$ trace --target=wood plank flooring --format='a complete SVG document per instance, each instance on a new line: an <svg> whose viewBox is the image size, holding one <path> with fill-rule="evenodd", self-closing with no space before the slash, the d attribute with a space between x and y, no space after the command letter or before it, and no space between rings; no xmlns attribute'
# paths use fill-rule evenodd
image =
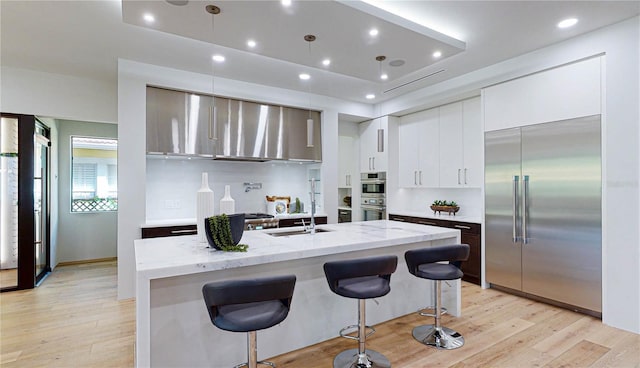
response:
<svg viewBox="0 0 640 368"><path fill-rule="evenodd" d="M420 324L431 323L431 319L412 314L375 326L377 331L368 342L369 347L382 353L390 359L394 368L454 367L640 367L640 336L604 325L594 318L493 290L483 290L475 285L463 283L463 316L459 318L444 315L443 324L461 333L467 342L461 349L440 352L413 341L411 329ZM23 367L132 367L134 363L135 321L135 301L116 301L116 262L93 263L93 264L58 267L38 289L0 294L0 366L4 368ZM310 347L269 359L280 367L293 368L331 368L334 355L343 350L356 347L355 341L336 338ZM354 323L356 316L356 306L354 305Z"/></svg>

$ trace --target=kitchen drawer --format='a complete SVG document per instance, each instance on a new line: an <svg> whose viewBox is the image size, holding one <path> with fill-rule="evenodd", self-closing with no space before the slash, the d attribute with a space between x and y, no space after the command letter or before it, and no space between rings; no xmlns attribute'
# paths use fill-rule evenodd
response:
<svg viewBox="0 0 640 368"><path fill-rule="evenodd" d="M463 280L480 285L481 275L481 225L477 223L472 223L426 218L391 214L389 214L389 220L405 222L456 229L460 230L461 234L461 243L468 244L470 248L469 259L461 264L461 269L464 273Z"/></svg>
<svg viewBox="0 0 640 368"><path fill-rule="evenodd" d="M162 227L158 227L142 228L142 238L144 239L149 238L168 237L172 236L197 235L197 228L195 224L193 225L170 226Z"/></svg>
<svg viewBox="0 0 640 368"><path fill-rule="evenodd" d="M304 226L309 225L310 221L310 217L304 217L302 218L295 218L279 219L279 227L282 228L299 226L303 226L302 220L304 220ZM327 224L327 216L323 216L319 217L315 217L315 224L318 225Z"/></svg>

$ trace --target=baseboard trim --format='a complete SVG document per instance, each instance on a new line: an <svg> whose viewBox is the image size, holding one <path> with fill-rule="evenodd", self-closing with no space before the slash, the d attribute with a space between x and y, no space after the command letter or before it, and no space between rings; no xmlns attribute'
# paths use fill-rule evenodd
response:
<svg viewBox="0 0 640 368"><path fill-rule="evenodd" d="M57 267L74 265L87 264L103 262L112 261L116 261L118 257L109 257L105 258L94 259L84 260L80 260L72 261L60 262L55 266Z"/></svg>

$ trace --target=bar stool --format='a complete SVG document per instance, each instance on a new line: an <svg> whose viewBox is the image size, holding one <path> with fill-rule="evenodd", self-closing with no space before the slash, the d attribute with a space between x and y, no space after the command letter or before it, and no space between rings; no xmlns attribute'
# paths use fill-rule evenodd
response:
<svg viewBox="0 0 640 368"><path fill-rule="evenodd" d="M246 366L250 368L256 368L258 364L262 364L276 367L272 362L257 361L257 342L256 331L271 327L283 321L287 316L289 311L296 279L295 275L287 275L256 279L234 280L208 283L203 286L202 290L205 303L212 323L217 327L223 330L235 332L247 332L248 362L235 366L234 368Z"/></svg>
<svg viewBox="0 0 640 368"><path fill-rule="evenodd" d="M389 360L382 354L365 348L366 339L375 332L374 328L366 325L365 305L366 299L381 297L390 292L390 278L397 266L397 256L380 256L358 259L328 262L324 264L324 270L330 289L338 295L359 300L358 309L358 325L348 326L340 330L340 336L351 339L358 340L358 349L349 349L338 354L334 359L333 368L387 368L391 367ZM357 336L348 336L348 331L353 332L357 328ZM368 334L367 328L371 330Z"/></svg>
<svg viewBox="0 0 640 368"><path fill-rule="evenodd" d="M463 274L459 267L462 261L467 260L469 253L469 246L464 244L437 246L421 249L407 251L404 256L410 273L417 277L431 280L435 280L435 307L426 307L435 309L434 314L430 314L419 311L421 315L435 317L435 324L418 326L413 329L413 337L421 343L441 349L455 349L464 345L464 338L457 332L448 328L441 326L442 303L441 298L441 280L454 280L462 278ZM449 264L437 263L448 260Z"/></svg>

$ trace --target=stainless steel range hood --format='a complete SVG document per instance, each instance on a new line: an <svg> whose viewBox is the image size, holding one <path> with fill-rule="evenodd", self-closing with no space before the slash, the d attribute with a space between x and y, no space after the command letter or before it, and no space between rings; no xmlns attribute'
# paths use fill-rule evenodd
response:
<svg viewBox="0 0 640 368"><path fill-rule="evenodd" d="M321 151L321 128L319 112L220 97L214 97L147 86L147 154L209 158L219 160L252 161L287 160L320 162L322 158ZM307 121L310 117L314 122L311 126L313 132L309 135ZM313 137L313 142L307 142L308 136Z"/></svg>

